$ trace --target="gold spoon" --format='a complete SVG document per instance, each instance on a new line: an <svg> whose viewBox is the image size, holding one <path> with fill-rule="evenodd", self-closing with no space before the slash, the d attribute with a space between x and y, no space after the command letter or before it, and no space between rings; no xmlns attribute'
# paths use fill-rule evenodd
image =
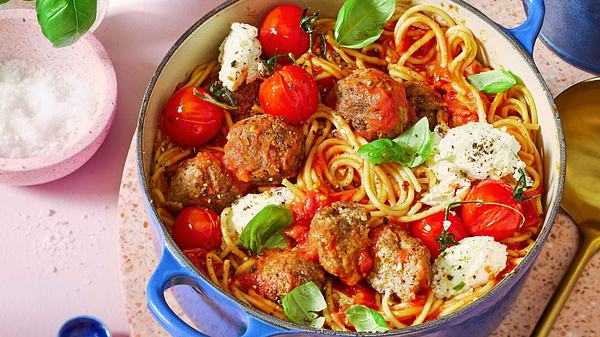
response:
<svg viewBox="0 0 600 337"><path fill-rule="evenodd" d="M586 264L600 248L600 76L577 84L560 94L556 99L556 104L560 113L564 130L567 150L567 161L565 185L561 206L574 220L577 225L582 236L580 247L533 332L531 337L543 337L548 335L563 306L567 300Z"/></svg>

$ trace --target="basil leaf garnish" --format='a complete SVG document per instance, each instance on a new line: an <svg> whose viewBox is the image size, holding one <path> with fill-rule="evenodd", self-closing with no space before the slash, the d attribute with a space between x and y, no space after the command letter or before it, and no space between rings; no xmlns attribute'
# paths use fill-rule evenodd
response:
<svg viewBox="0 0 600 337"><path fill-rule="evenodd" d="M405 164L411 168L420 165L426 161L432 151L434 138L432 133L429 128L429 123L427 118L423 117L403 134L394 139L394 142L404 148L411 156L410 161Z"/></svg>
<svg viewBox="0 0 600 337"><path fill-rule="evenodd" d="M283 235L283 234L280 233L273 236L266 241L263 246L270 249L275 248L285 248L287 247L289 242L288 241Z"/></svg>
<svg viewBox="0 0 600 337"><path fill-rule="evenodd" d="M508 71L501 69L492 70L468 76L468 80L475 88L484 92L488 94L492 94L504 92L508 90L517 83L516 78Z"/></svg>
<svg viewBox="0 0 600 337"><path fill-rule="evenodd" d="M293 221L292 213L287 207L280 205L267 205L251 219L249 223L244 228L240 236L240 243L253 254L257 254L261 250L263 246L270 248L278 247L282 245L282 240L285 240L281 234L283 230L289 226ZM278 234L281 238L277 238Z"/></svg>
<svg viewBox="0 0 600 337"><path fill-rule="evenodd" d="M335 40L340 46L354 49L358 49L366 46L376 41L381 35L385 25L390 19L395 11L396 5L395 0L346 0L344 4L338 13L334 32Z"/></svg>
<svg viewBox="0 0 600 337"><path fill-rule="evenodd" d="M378 312L366 306L362 305L354 305L345 310L346 316L355 328L357 332L383 332L389 330L389 328L385 320L382 315Z"/></svg>
<svg viewBox="0 0 600 337"><path fill-rule="evenodd" d="M36 0L36 6L37 18L42 30L43 35L56 47L63 47L73 44L89 30L93 24L96 18L97 4L97 0Z"/></svg>
<svg viewBox="0 0 600 337"><path fill-rule="evenodd" d="M375 140L360 147L357 152L361 157L370 162L377 165L390 162L395 162L403 164L411 168L418 166L425 162L431 153L434 140L433 133L429 130L428 118L424 117L402 134L393 140L383 138Z"/></svg>
<svg viewBox="0 0 600 337"><path fill-rule="evenodd" d="M398 162L403 163L409 161L409 157L404 148L400 146L390 139L386 138L381 138L366 144L360 147L357 152L360 156L372 163L377 165L390 162Z"/></svg>
<svg viewBox="0 0 600 337"><path fill-rule="evenodd" d="M295 288L283 297L282 302L285 315L291 321L295 323L310 326L315 328L319 328L323 327L325 321L324 317L318 315L317 312L324 310L327 306L325 299L320 290L315 283L311 281Z"/></svg>

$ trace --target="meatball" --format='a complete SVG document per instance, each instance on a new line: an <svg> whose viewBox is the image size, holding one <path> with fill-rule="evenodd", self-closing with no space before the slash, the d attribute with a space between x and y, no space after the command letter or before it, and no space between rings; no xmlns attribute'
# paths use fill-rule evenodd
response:
<svg viewBox="0 0 600 337"><path fill-rule="evenodd" d="M417 292L428 285L430 281L430 258L429 251L418 239L411 236L406 232L393 225L385 225L373 230L370 236L374 244L371 248L371 254L374 260L374 267L366 281L376 290L381 293L388 291L394 293L404 302L413 300Z"/></svg>
<svg viewBox="0 0 600 337"><path fill-rule="evenodd" d="M258 94L260 85L260 81L255 81L248 84L243 84L242 86L232 93L232 97L236 104L236 109L231 110L230 113L233 121L236 122L241 120L252 116L256 114L251 108L255 105L260 105L259 96Z"/></svg>
<svg viewBox="0 0 600 337"><path fill-rule="evenodd" d="M180 163L171 179L167 197L167 201L166 206L175 211L178 211L187 206L196 206L208 208L220 213L224 208L229 206L241 192L238 184L233 176L223 168L221 161L220 154L209 152L199 152L194 158L188 159Z"/></svg>
<svg viewBox="0 0 600 337"><path fill-rule="evenodd" d="M414 118L411 114L403 85L397 82L388 75L378 69L368 68L356 70L348 76L337 82L335 87L336 103L336 110L350 125L355 131L369 141L379 138L394 138L403 132L407 126Z"/></svg>
<svg viewBox="0 0 600 337"><path fill-rule="evenodd" d="M325 273L323 269L317 262L309 260L301 253L295 249L289 250L285 250L275 249L262 256L258 260L254 276L258 292L267 298L276 301L298 286L302 285L308 282L312 281L320 287L325 283Z"/></svg>
<svg viewBox="0 0 600 337"><path fill-rule="evenodd" d="M258 185L268 185L280 184L282 179L292 177L297 175L302 164L304 156L304 139L302 127L289 124L278 118L264 114L250 117L234 124L228 135L228 141L224 149L225 153L223 161L226 167L231 170L240 181L252 183Z"/></svg>
<svg viewBox="0 0 600 337"><path fill-rule="evenodd" d="M424 117L428 119L430 128L433 129L437 123L438 112L442 109L442 100L441 95L425 83L417 81L413 81L405 84L407 98L409 102L411 109L414 109L417 121Z"/></svg>
<svg viewBox="0 0 600 337"><path fill-rule="evenodd" d="M372 261L368 253L368 238L369 228L366 222L369 218L369 213L363 207L343 202L335 202L331 206L320 209L311 221L309 233L309 242L310 248L318 257L320 263L326 271L338 277L345 283L352 286L362 279L367 276L372 266Z"/></svg>

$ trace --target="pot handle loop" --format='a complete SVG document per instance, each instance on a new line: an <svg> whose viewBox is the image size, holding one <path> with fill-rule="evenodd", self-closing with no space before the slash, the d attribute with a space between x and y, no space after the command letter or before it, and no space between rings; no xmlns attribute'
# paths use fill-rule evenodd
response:
<svg viewBox="0 0 600 337"><path fill-rule="evenodd" d="M166 301L164 291L175 285L188 282L176 282L177 279L192 277L188 271L177 261L169 250L165 246L159 264L150 278L147 285L147 305L153 315L163 327L171 334L176 337L210 337L198 331L185 322L171 309Z"/></svg>
<svg viewBox="0 0 600 337"><path fill-rule="evenodd" d="M533 55L534 44L542 26L545 12L544 0L523 0L523 4L527 13L527 19L523 24L515 28L505 30L517 40L529 54Z"/></svg>
<svg viewBox="0 0 600 337"><path fill-rule="evenodd" d="M148 306L153 315L163 327L172 335L176 337L209 337L209 336L195 329L182 320L169 306L165 299L164 292L172 286L184 284L200 289L201 279L185 266L180 263L171 252L165 245L161 259L157 267L148 282L147 289L147 300ZM235 304L238 310L243 313L247 320L247 326L241 337L264 336L271 336L277 334L285 334L285 332L259 320L244 312L242 308ZM230 300L223 296L221 300L225 301Z"/></svg>

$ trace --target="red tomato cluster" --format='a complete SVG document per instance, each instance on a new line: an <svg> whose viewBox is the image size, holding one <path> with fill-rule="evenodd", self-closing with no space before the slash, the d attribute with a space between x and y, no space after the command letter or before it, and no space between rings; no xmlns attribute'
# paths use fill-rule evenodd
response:
<svg viewBox="0 0 600 337"><path fill-rule="evenodd" d="M487 180L479 183L472 188L464 199L465 203L449 212L450 227L447 232L453 235L453 239L457 242L468 236L492 236L497 242L512 236L519 228L521 224L526 227L538 225L541 221L541 217L537 212L532 200L517 202L513 196L513 189L509 184L496 180ZM434 260L440 253L440 244L437 240L443 230L443 224L445 213L443 211L409 224L412 235L420 239L429 250ZM488 204L468 203L474 201L480 201ZM525 220L523 224L523 216Z"/></svg>
<svg viewBox="0 0 600 337"><path fill-rule="evenodd" d="M210 98L210 94L201 88L186 87L179 90L172 95L165 108L163 116L163 128L166 134L176 143L183 146L198 146L214 138L220 132L224 118L224 110L220 107L196 96L193 91ZM316 109L319 102L319 93L317 85L312 76L299 66L289 65L279 69L274 69L273 73L261 84L259 94L261 104L265 112L274 116L285 118L289 123L299 123L307 119ZM300 25L303 12L302 8L294 5L282 5L276 7L267 14L261 25L258 38L261 43L264 56L268 58L277 55L292 53L297 58L309 50L310 42L310 36Z"/></svg>

